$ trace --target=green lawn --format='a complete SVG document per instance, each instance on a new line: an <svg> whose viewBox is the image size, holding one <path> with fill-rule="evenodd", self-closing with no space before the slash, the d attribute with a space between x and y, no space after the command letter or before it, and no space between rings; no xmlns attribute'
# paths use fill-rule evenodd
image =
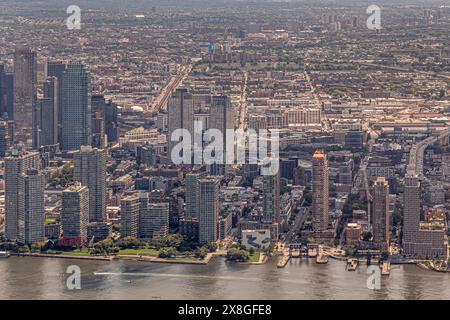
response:
<svg viewBox="0 0 450 320"><path fill-rule="evenodd" d="M147 256L158 257L159 253L159 251L155 249L121 249L118 254L121 255L128 255ZM176 258L165 258L169 260L184 261L196 261L200 260L194 257L178 257Z"/></svg>
<svg viewBox="0 0 450 320"><path fill-rule="evenodd" d="M260 256L260 252L256 251L252 254L254 255L250 255L249 258L249 262L259 262Z"/></svg>
<svg viewBox="0 0 450 320"><path fill-rule="evenodd" d="M66 252L61 252L61 255L72 256L90 256L89 249L85 248L80 249L82 250L77 249L72 251Z"/></svg>
<svg viewBox="0 0 450 320"><path fill-rule="evenodd" d="M158 257L159 251L155 249L121 249L117 255L128 255L145 256ZM59 251L58 252L54 251L49 252L49 254L59 254L67 256L91 256L88 248L82 248L81 250L77 249L72 251L63 252ZM170 260L183 261L199 261L199 259L192 257L179 257L175 258L168 259ZM256 260L257 262L259 258L259 253L257 253L258 256Z"/></svg>
<svg viewBox="0 0 450 320"><path fill-rule="evenodd" d="M154 249L121 249L118 254L121 255L133 255L152 256L158 256L159 252L158 250Z"/></svg>

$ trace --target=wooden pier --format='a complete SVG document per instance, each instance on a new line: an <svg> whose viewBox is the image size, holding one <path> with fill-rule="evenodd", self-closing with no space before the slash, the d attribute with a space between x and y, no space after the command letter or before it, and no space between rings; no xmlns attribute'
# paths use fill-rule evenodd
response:
<svg viewBox="0 0 450 320"><path fill-rule="evenodd" d="M291 257L290 256L285 254L278 262L277 264L277 268L284 268L289 261Z"/></svg>

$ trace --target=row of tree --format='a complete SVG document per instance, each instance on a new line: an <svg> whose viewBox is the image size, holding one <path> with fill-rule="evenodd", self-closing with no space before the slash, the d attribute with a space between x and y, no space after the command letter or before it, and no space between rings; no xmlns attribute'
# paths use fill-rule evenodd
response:
<svg viewBox="0 0 450 320"><path fill-rule="evenodd" d="M188 255L190 254L200 259L204 259L209 252L213 252L217 250L217 245L213 243L202 245L198 243L184 239L181 235L175 234L170 234L162 239L150 242L145 241L131 237L120 238L115 240L111 238L95 243L89 250L89 255L104 256L110 256L119 254L120 250L131 249L153 249L159 251L159 257L164 258L174 257L178 254ZM0 251L21 252L34 252L38 253L53 252L67 252L76 249L82 250L84 248L77 248L62 246L56 241L49 240L35 243L31 245L21 245L13 242L9 242L0 236Z"/></svg>

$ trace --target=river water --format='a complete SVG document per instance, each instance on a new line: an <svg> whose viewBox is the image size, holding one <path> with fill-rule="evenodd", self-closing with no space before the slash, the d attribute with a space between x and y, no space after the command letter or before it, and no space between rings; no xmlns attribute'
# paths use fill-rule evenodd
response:
<svg viewBox="0 0 450 320"><path fill-rule="evenodd" d="M361 266L356 272L345 271L345 262L332 260L326 265L318 265L312 260L292 259L284 269L278 269L274 260L262 265L246 265L227 262L219 257L212 259L209 265L160 264L132 261L92 261L23 257L13 257L6 259L0 259L0 299L184 299L261 299L265 300L286 299L450 299L450 273L439 273L423 270L413 265L393 266L390 276L383 276L381 290L368 290L366 283L368 277L365 266ZM66 284L67 277L66 270L69 265L78 265L82 273L80 290L68 290Z"/></svg>

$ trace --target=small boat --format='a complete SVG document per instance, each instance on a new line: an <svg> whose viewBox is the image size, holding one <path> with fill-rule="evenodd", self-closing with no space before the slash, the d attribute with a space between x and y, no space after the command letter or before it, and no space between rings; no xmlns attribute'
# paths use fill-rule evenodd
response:
<svg viewBox="0 0 450 320"><path fill-rule="evenodd" d="M300 255L300 251L296 250L293 250L291 254L292 258L298 258L302 255Z"/></svg>
<svg viewBox="0 0 450 320"><path fill-rule="evenodd" d="M0 258L6 258L10 257L10 253L6 251L0 251Z"/></svg>
<svg viewBox="0 0 450 320"><path fill-rule="evenodd" d="M391 267L390 262L383 262L381 270L381 274L384 275L389 275L390 273L390 271Z"/></svg>
<svg viewBox="0 0 450 320"><path fill-rule="evenodd" d="M278 261L277 266L277 268L284 268L288 262L290 258L290 256L289 255L285 255Z"/></svg>
<svg viewBox="0 0 450 320"><path fill-rule="evenodd" d="M316 263L319 264L327 264L328 262L328 256L324 254L319 254L316 258Z"/></svg>
<svg viewBox="0 0 450 320"><path fill-rule="evenodd" d="M317 249L313 248L312 249L308 249L308 257L311 258L316 258L317 256Z"/></svg>
<svg viewBox="0 0 450 320"><path fill-rule="evenodd" d="M356 270L358 266L358 260L356 259L348 259L347 262L347 270L350 271L356 271Z"/></svg>

